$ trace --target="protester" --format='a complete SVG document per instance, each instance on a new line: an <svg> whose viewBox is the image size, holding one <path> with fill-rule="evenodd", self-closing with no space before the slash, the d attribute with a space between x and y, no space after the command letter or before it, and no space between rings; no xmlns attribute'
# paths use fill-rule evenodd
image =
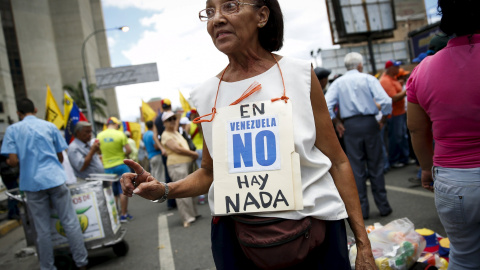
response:
<svg viewBox="0 0 480 270"><path fill-rule="evenodd" d="M9 190L18 188L18 183L19 171L18 167L13 167L7 164L8 155L0 155L0 175L5 186ZM8 213L7 218L11 220L15 219L20 221L20 212L18 207L18 203L15 199L9 198L7 203L8 209ZM0 150L4 141L0 140Z"/></svg>
<svg viewBox="0 0 480 270"><path fill-rule="evenodd" d="M92 141L92 126L89 122L79 121L74 128L74 136L75 138L68 147L68 156L72 167L76 177L83 179L88 178L90 174L100 174L104 173L103 165L99 155L100 144L98 140Z"/></svg>
<svg viewBox="0 0 480 270"><path fill-rule="evenodd" d="M229 65L222 73L210 79L192 92L191 99L200 114L215 113L216 109L228 106L242 95L246 89L256 81L260 82L262 89L239 103L270 100L279 97L275 102L289 102L293 108L293 131L295 151L300 155L301 178L304 209L268 213L268 216L288 220L298 220L299 224L308 216L316 220L322 219L326 222L316 222L312 224L325 224L325 238L323 243L313 248L303 260L292 265L292 269L350 269L344 220L347 216L359 247L356 263L356 269L374 269L375 265L370 245L361 214L358 196L350 166L336 138L325 102L320 84L309 62L271 54L283 46L283 16L277 0L243 2L233 1L209 0L206 4L207 9L200 11L200 19L207 22L207 29L216 48L228 57ZM122 183L126 195L130 196L134 193L146 199L164 201L165 198L182 198L195 196L205 193L209 190L209 204L212 214L214 211L213 167L216 161L212 159L212 122L202 122L205 145L203 151L202 168L181 180L166 185L156 181L136 163L126 159L125 163L134 168L137 174L123 174ZM217 269L258 269L242 250L236 236L233 219L227 216L214 216L211 234L213 255ZM216 108L212 109L217 94ZM269 260L278 259L269 256ZM284 77L285 89L282 81Z"/></svg>
<svg viewBox="0 0 480 270"><path fill-rule="evenodd" d="M179 127L178 131L187 142L190 150L195 151L196 151L196 147L193 142L188 132L190 128L190 120L186 117L182 117L179 122ZM196 162L194 162L191 164L195 166L193 167L199 168L196 166Z"/></svg>
<svg viewBox="0 0 480 270"><path fill-rule="evenodd" d="M477 11L480 10L480 1L456 0L440 0L438 4L441 15L440 29L449 36L454 35L446 47L435 54L424 59L413 71L407 83L408 105L408 126L411 133L413 146L422 168L421 182L424 188L435 192L435 203L439 217L450 241L449 269L480 269L480 139L480 97L479 93L480 85L477 75L480 68L480 22ZM436 142L433 149L433 138Z"/></svg>
<svg viewBox="0 0 480 270"><path fill-rule="evenodd" d="M388 153L390 166L396 168L401 168L408 164L409 160L408 135L407 134L406 120L405 101L406 91L402 89L402 86L396 78L398 74L401 63L400 61L390 60L385 63L385 71L380 79L380 83L385 90L385 91L392 99L392 115L387 119L388 143Z"/></svg>
<svg viewBox="0 0 480 270"><path fill-rule="evenodd" d="M160 143L162 133L165 129L162 119L162 117L163 113L171 111L171 100L166 98L161 101L162 109L162 111L157 117L154 122L153 131L153 138L156 144L158 149L161 149L161 141ZM162 160L164 168L165 174L166 183L170 183L172 181L169 175L167 165L166 166L168 157L166 153L165 155L162 155ZM175 199L168 199L167 202L167 206L169 210L173 209L177 207L176 204Z"/></svg>
<svg viewBox="0 0 480 270"><path fill-rule="evenodd" d="M127 137L122 131L118 130L121 124L121 122L115 117L110 117L107 122L107 129L99 133L97 137L100 143L100 149L102 156L102 160L105 173L110 174L122 175L124 173L130 172L129 167L123 164L123 160L131 153L131 149L127 141ZM128 197L123 194L119 180L112 183L112 188L115 198L116 204L119 205L118 199L120 198L121 213L120 220L123 223L134 218L128 212Z"/></svg>
<svg viewBox="0 0 480 270"><path fill-rule="evenodd" d="M14 168L20 164L20 190L25 192L28 202L29 209L37 235L37 250L39 257L41 269L55 269L53 249L51 234L51 206L56 210L69 242L69 247L76 265L81 269L85 269L88 263L87 252L83 240L83 236L72 201L70 191L65 184L66 175L61 163L63 159L62 151L67 148L66 142L55 125L46 121L38 119L35 115L37 110L31 100L24 98L17 103L17 113L21 121L12 125L7 128L1 150L1 154L8 154L7 163Z"/></svg>
<svg viewBox="0 0 480 270"><path fill-rule="evenodd" d="M167 162L167 166L171 180L175 182L184 178L190 173L191 163L199 156L195 151L189 150L188 142L183 137L176 129L176 116L172 111L162 113L162 120L166 130L163 132L161 141L165 148L168 156ZM191 196L186 198L176 198L176 204L179 212L183 220L183 227L189 227L191 223L196 220L197 213L195 205Z"/></svg>
<svg viewBox="0 0 480 270"><path fill-rule="evenodd" d="M387 199L383 169L382 148L382 141L380 137L380 130L385 121L386 117L391 111L392 98L389 98L376 78L370 75L362 73L363 69L363 57L358 53L353 52L346 55L344 61L348 72L331 84L325 96L328 110L332 119L337 117L333 109L339 103L340 116L343 120L343 124L337 121L335 125L340 125L344 131L344 140L348 156L353 172L360 199L363 216L364 220L369 218L369 205L367 195L366 179L370 179L371 186L376 205L380 212L381 217L389 215L392 211ZM379 110L375 104L379 104L383 115L379 125L375 117Z"/></svg>
<svg viewBox="0 0 480 270"><path fill-rule="evenodd" d="M315 73L317 77L320 82L320 84L324 93L326 92L326 87L329 81L328 78L331 73L331 70L325 68L317 67L314 70Z"/></svg>
<svg viewBox="0 0 480 270"><path fill-rule="evenodd" d="M154 134L152 130L154 125L152 121L147 121L146 126L148 130L144 133L143 137L143 141L148 154L148 157L150 165L150 172L154 178L161 182L165 181L165 169L163 164L162 155L166 153L164 147L160 144L161 149L156 148L158 147L154 140Z"/></svg>
<svg viewBox="0 0 480 270"><path fill-rule="evenodd" d="M196 163L198 168L202 167L201 166L202 157L204 140L203 137L202 126L199 124L195 124L197 123L190 122L189 134L194 145L195 145L196 151L199 157L197 158ZM192 109L190 114L189 117L191 121L192 121L199 116L198 111L197 113L196 109Z"/></svg>
<svg viewBox="0 0 480 270"><path fill-rule="evenodd" d="M135 140L132 139L130 131L125 131L125 135L127 136L127 142L131 149L131 153L126 157L133 160L136 162L139 162L138 157L138 148L137 148Z"/></svg>

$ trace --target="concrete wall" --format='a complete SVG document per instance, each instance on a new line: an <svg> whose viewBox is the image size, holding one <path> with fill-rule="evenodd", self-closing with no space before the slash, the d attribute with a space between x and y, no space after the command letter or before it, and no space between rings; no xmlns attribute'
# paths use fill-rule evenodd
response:
<svg viewBox="0 0 480 270"><path fill-rule="evenodd" d="M51 20L49 5L47 1L15 0L11 1L15 24L19 49L27 95L35 104L38 109L38 117L43 118L45 113L46 85L50 85L53 94L57 102L61 103L63 99L62 88L62 80L59 67L54 33Z"/></svg>
<svg viewBox="0 0 480 270"><path fill-rule="evenodd" d="M104 29L103 15L100 1L70 0L49 0L52 7L52 18L56 35L57 47L63 80L65 84L72 84L76 86L84 75L82 56L82 44L93 32L100 29ZM110 67L110 61L105 32L99 32L88 39L85 44L85 64L90 84L96 83L95 78L95 68ZM117 101L114 89L110 89L105 92L105 90L96 90L94 94L95 96L104 98L109 103L105 110L107 115L119 116ZM95 120L101 122L107 120L96 114Z"/></svg>
<svg viewBox="0 0 480 270"><path fill-rule="evenodd" d="M8 124L8 116L10 116L13 121L18 121L18 118L16 114L15 96L13 88L10 70L7 53L3 30L0 24L0 99L3 104L4 113L0 113L0 137L3 137Z"/></svg>
<svg viewBox="0 0 480 270"><path fill-rule="evenodd" d="M98 52L98 56L100 64L100 67L111 67L111 65L108 47L106 32L98 33L95 37L97 42ZM102 97L108 101L107 110L110 114L107 116L112 116L119 117L119 112L115 89L110 87L109 89L99 90L96 93L97 96ZM105 27L103 16L103 11L100 0L90 0L91 12L95 29L104 29ZM95 77L93 73L93 77L91 81L95 81Z"/></svg>

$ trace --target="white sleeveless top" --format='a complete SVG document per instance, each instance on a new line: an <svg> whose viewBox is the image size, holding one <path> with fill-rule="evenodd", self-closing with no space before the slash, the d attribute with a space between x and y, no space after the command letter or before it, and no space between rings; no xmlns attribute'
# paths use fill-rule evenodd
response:
<svg viewBox="0 0 480 270"><path fill-rule="evenodd" d="M347 213L343 202L329 172L331 161L314 145L316 133L314 120L310 97L311 85L311 64L307 61L284 57L279 62L284 77L286 89L286 96L290 98L288 102L292 101L295 151L300 155L301 175L304 209L299 211L291 211L275 212L258 214L258 216L265 216L299 220L309 215L324 220L337 220L347 218ZM274 65L273 67L261 74L251 78L235 82L221 82L216 109L227 106L240 97L243 92L256 80L262 85L262 89L245 99L241 103L246 103L269 100L283 96L283 87L282 80L278 66ZM218 77L213 77L194 90L190 96L199 114L203 115L211 113L214 103L219 81ZM206 122L202 123L204 139L209 150L212 155L212 123ZM208 199L211 212L214 216L214 185L212 184L209 190ZM285 102L280 100L275 102Z"/></svg>

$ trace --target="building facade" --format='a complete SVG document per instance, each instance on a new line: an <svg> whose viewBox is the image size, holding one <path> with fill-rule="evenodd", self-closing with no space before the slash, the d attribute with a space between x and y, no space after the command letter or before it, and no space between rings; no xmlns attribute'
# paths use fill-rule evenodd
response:
<svg viewBox="0 0 480 270"><path fill-rule="evenodd" d="M77 86L84 74L82 55L82 44L89 35L97 30L105 28L104 24L101 0L0 0L0 15L1 19L0 36L0 137L4 133L7 126L19 120L16 114L16 100L27 97L34 102L38 110L38 117L43 118L45 113L46 85L50 86L54 97L63 112L63 86L68 84ZM90 84L95 83L95 69L111 66L105 32L100 32L90 38L85 45L85 63ZM95 90L94 95L105 99L108 104L104 109L108 116L120 116L114 88L105 90ZM102 123L107 119L95 114L95 122Z"/></svg>
<svg viewBox="0 0 480 270"><path fill-rule="evenodd" d="M378 73L383 71L385 62L391 59L399 60L404 62L408 71L413 67L410 63L411 57L409 46L408 33L414 30L422 27L428 24L427 15L424 1L416 0L394 0L394 7L396 27L391 38L379 39L373 41L373 50L375 61L375 66ZM366 38L364 42L342 44L341 48L321 51L322 66L332 70L330 77L340 74L344 74L346 71L344 64L344 58L347 53L353 52L357 52L363 55L364 59L364 72L371 73L373 69L370 62L370 58Z"/></svg>

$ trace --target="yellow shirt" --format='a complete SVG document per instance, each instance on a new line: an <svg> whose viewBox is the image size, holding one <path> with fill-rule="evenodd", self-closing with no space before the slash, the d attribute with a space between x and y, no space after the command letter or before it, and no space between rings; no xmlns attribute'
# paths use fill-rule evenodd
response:
<svg viewBox="0 0 480 270"><path fill-rule="evenodd" d="M203 137L202 132L199 131L201 130L195 131L200 128L198 126L198 125L192 122L191 124L190 122L190 131L189 131L192 141L194 144L197 150L202 150L203 148Z"/></svg>
<svg viewBox="0 0 480 270"><path fill-rule="evenodd" d="M174 132L170 132L166 130L162 133L161 138L161 142L164 146L166 150L167 154L167 166L170 165L193 162L192 161L192 157L183 155L176 153L167 146L166 144L169 140L173 140L176 143L181 147L185 149L189 150L188 142L184 139L180 133L176 131Z"/></svg>
<svg viewBox="0 0 480 270"><path fill-rule="evenodd" d="M102 158L103 164L105 169L111 168L125 163L122 162L125 158L125 154L123 148L127 143L127 138L125 134L121 131L113 129L106 129L98 134L97 137L100 143L100 149L102 153Z"/></svg>

